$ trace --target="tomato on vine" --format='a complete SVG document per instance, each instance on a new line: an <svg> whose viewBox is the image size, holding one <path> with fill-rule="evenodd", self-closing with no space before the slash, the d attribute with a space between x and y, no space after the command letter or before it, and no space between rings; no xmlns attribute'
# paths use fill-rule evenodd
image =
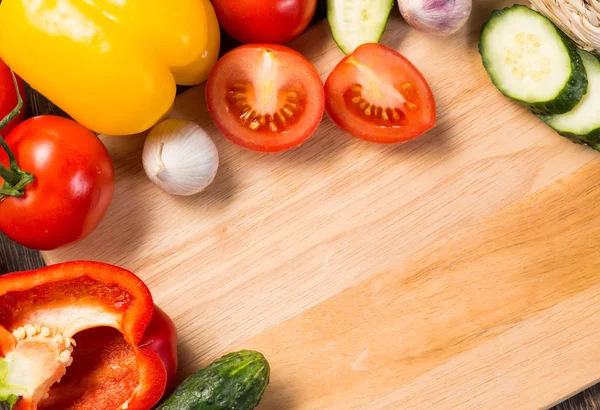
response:
<svg viewBox="0 0 600 410"><path fill-rule="evenodd" d="M76 122L66 118L54 116L40 116L25 121L12 130L5 139L0 136L0 176L4 181L0 188L0 231L19 244L36 250L52 250L78 241L89 235L102 220L111 202L114 190L114 169L108 152L96 135ZM0 122L0 131L20 113L24 102L19 94L17 106ZM12 74L16 90L16 76Z"/></svg>

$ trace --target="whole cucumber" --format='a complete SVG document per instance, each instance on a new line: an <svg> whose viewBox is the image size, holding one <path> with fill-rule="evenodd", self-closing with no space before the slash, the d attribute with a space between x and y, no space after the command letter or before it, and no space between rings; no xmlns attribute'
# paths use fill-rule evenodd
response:
<svg viewBox="0 0 600 410"><path fill-rule="evenodd" d="M180 384L171 396L154 410L252 410L258 405L269 382L270 372L270 365L260 352L245 350L227 354L189 377Z"/></svg>

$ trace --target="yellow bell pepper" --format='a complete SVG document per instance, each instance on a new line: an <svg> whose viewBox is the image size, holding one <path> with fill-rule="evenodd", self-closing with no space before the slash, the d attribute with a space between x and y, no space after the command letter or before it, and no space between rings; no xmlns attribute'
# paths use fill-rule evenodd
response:
<svg viewBox="0 0 600 410"><path fill-rule="evenodd" d="M217 58L220 39L217 20L209 0L4 0L0 4L0 58L34 88L83 125L96 132L107 135L129 135L147 130L167 114L173 105L177 84L192 85L204 81Z"/></svg>
<svg viewBox="0 0 600 410"><path fill-rule="evenodd" d="M210 72L215 65L218 59L220 48L220 29L216 14L210 0L204 0L204 3L207 15L208 43L204 53L196 60L187 66L183 67L173 67L171 70L176 80L177 84L182 85L194 85L202 83L207 80Z"/></svg>

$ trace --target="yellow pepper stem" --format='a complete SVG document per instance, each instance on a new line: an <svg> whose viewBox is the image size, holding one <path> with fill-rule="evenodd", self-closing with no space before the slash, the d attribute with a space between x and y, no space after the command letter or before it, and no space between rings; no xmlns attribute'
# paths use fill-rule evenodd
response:
<svg viewBox="0 0 600 410"><path fill-rule="evenodd" d="M10 162L10 167L8 168L0 164L0 177L4 179L4 183L0 188L0 202L8 196L20 197L24 195L24 187L35 180L33 174L21 170L12 151L2 136L0 134L0 145L7 154ZM15 73L10 69L12 75L17 97L17 105L13 110L0 121L0 131L17 116L23 107L23 100L20 94Z"/></svg>

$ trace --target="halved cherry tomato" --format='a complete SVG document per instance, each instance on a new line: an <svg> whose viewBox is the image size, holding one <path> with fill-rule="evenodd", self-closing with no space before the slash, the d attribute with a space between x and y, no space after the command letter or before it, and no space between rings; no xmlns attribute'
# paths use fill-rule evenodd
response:
<svg viewBox="0 0 600 410"><path fill-rule="evenodd" d="M317 0L212 0L221 27L231 36L243 44L256 43L272 43L283 44L300 35L308 26L315 13Z"/></svg>
<svg viewBox="0 0 600 410"><path fill-rule="evenodd" d="M249 150L265 152L278 152L297 146L309 138L317 128L324 113L324 91L322 82L316 69L304 56L286 46L258 44L244 46L234 49L221 58L210 74L206 89L206 97L209 111L216 125L222 133L234 143Z"/></svg>
<svg viewBox="0 0 600 410"><path fill-rule="evenodd" d="M416 67L398 52L380 44L370 43L359 46L352 54L345 57L335 68L325 83L326 101L326 111L335 123L345 131L354 136L369 141L386 144L403 142L416 138L434 126L436 121L436 106L432 92L426 80Z"/></svg>

